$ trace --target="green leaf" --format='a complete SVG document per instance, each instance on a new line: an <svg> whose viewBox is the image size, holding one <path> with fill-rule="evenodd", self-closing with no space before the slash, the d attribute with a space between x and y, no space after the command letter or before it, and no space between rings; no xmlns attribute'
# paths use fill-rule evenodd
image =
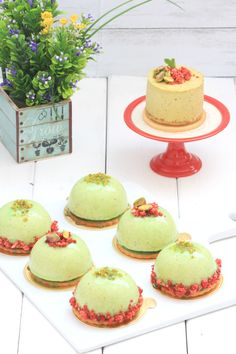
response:
<svg viewBox="0 0 236 354"><path fill-rule="evenodd" d="M171 58L165 58L164 61L169 67L174 68L176 67L176 63L174 58L170 59Z"/></svg>

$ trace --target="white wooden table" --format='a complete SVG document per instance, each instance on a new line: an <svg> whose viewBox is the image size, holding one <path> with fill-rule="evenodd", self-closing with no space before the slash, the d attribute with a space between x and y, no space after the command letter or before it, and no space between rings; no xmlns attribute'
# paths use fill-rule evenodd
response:
<svg viewBox="0 0 236 354"><path fill-rule="evenodd" d="M126 127L123 120L123 111L129 102L145 93L146 79L139 77L117 77L106 79L86 79L81 82L81 90L73 97L73 132L74 150L71 155L41 161L17 165L0 143L0 204L19 198L33 198L46 206L48 198L52 199L56 196L65 197L77 179L88 173L102 171L109 173L122 181L132 181L144 187L153 194L154 200L189 221L193 214L201 222L201 215L211 214L210 222L206 224L202 222L202 232L216 232L228 227L227 214L236 210L236 126L235 91L233 79L222 79L212 78L206 80L205 93L223 102L230 109L231 121L227 129L213 138L188 144L188 150L196 153L201 157L203 164L201 171L193 176L176 180L155 175L149 168L149 161L152 156L165 149L166 144L149 140L137 135ZM235 353L235 340L236 306L184 322L120 343L96 350L93 354L140 353L183 354L212 353L216 354L224 352L227 344L227 354ZM0 354L52 354L75 354L75 352L14 285L0 271ZM229 241L221 241L222 247Z"/></svg>

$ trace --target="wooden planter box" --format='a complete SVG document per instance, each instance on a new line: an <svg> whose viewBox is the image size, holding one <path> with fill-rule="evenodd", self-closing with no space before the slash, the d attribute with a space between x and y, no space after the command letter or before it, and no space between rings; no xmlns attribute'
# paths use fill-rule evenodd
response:
<svg viewBox="0 0 236 354"><path fill-rule="evenodd" d="M72 152L72 104L70 100L64 101L53 105L51 104L22 108L18 108L1 87L0 89L0 140L18 163L35 160L70 153Z"/></svg>

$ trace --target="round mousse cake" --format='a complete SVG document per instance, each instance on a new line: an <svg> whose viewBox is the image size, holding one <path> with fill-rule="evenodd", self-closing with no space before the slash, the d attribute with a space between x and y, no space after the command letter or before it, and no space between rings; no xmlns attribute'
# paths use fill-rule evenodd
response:
<svg viewBox="0 0 236 354"><path fill-rule="evenodd" d="M15 200L3 205L0 209L0 252L7 253L5 254L21 255L29 254L36 240L46 234L51 229L51 219L47 211L37 202L29 200Z"/></svg>
<svg viewBox="0 0 236 354"><path fill-rule="evenodd" d="M116 247L123 253L134 258L147 259L155 259L159 251L169 244L175 242L178 235L174 220L168 211L160 207L155 203L149 203L149 205L143 197L134 202L133 208L126 211L120 219L117 230L116 239Z"/></svg>
<svg viewBox="0 0 236 354"><path fill-rule="evenodd" d="M79 278L87 272L92 266L92 261L90 253L87 246L84 241L77 236L67 231L59 232L54 229L54 231L52 231L38 240L34 246L30 255L29 268L33 280L42 285L50 287L63 287L63 288L77 284Z"/></svg>
<svg viewBox="0 0 236 354"><path fill-rule="evenodd" d="M82 321L88 324L103 327L113 327L121 325L131 321L136 317L143 303L142 290L138 288L133 279L125 272L121 270L108 267L104 267L102 268L94 268L85 275L78 284L70 301L71 305L76 316Z"/></svg>
<svg viewBox="0 0 236 354"><path fill-rule="evenodd" d="M65 211L66 215L73 219L76 224L94 227L102 227L117 224L119 217L124 213L128 206L127 195L121 183L112 177L102 173L98 173L94 174L90 174L80 179L73 187L70 194L67 207Z"/></svg>
<svg viewBox="0 0 236 354"><path fill-rule="evenodd" d="M165 62L167 65L161 66L151 70L148 74L146 97L146 105L144 115L144 120L153 127L161 130L182 131L195 128L204 122L205 116L203 109L203 99L204 101L203 85L204 79L201 73L193 69L182 66L177 66L174 59L166 59Z"/></svg>
<svg viewBox="0 0 236 354"><path fill-rule="evenodd" d="M181 241L172 244L163 249L157 258L151 274L151 280L153 287L175 298L191 298L203 295L215 289L219 284L221 280L221 261L218 259L214 260L208 249L201 245L195 242L185 241Z"/></svg>

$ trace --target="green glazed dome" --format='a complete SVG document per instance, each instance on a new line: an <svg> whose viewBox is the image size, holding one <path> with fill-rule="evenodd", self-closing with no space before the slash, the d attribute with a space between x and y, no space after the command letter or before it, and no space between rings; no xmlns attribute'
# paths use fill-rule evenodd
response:
<svg viewBox="0 0 236 354"><path fill-rule="evenodd" d="M80 179L73 187L69 196L68 207L71 212L78 217L89 220L100 221L110 220L119 216L127 209L128 203L126 193L121 183L112 177L101 173L97 173L86 176Z"/></svg>
<svg viewBox="0 0 236 354"><path fill-rule="evenodd" d="M137 252L155 252L160 250L177 239L177 230L173 219L171 215L163 208L159 207L158 210L163 214L160 216L153 216L137 217L133 215L131 210L126 211L122 216L119 221L116 237L119 244L125 248Z"/></svg>
<svg viewBox="0 0 236 354"><path fill-rule="evenodd" d="M115 269L107 267L103 268L96 268L91 270L83 277L77 286L74 295L75 298L80 307L87 306L89 310L92 310L96 313L105 314L110 313L111 317L121 311L127 311L130 303L134 305L138 303L139 295L139 290L133 279L125 272L119 269Z"/></svg>
<svg viewBox="0 0 236 354"><path fill-rule="evenodd" d="M22 241L27 244L33 242L35 237L41 237L47 233L50 229L51 225L51 219L47 211L38 203L34 201L28 200L16 200L3 205L0 209L0 236L8 239L12 244L18 240Z"/></svg>
<svg viewBox="0 0 236 354"><path fill-rule="evenodd" d="M157 278L165 282L165 283L169 280L174 284L181 283L185 286L190 286L193 284L200 284L202 280L206 279L212 276L215 272L217 268L217 265L211 254L208 249L201 245L197 243L193 242L184 241L175 243L168 246L161 251L156 260L154 268Z"/></svg>
<svg viewBox="0 0 236 354"><path fill-rule="evenodd" d="M41 239L37 241L32 250L30 256L29 267L31 272L36 276L42 279L50 281L67 281L75 279L81 276L87 272L92 266L92 261L90 253L88 248L84 241L75 235L71 235L72 239L76 240L76 243L72 243L64 247L50 247L46 241L46 236L42 237Z"/></svg>

